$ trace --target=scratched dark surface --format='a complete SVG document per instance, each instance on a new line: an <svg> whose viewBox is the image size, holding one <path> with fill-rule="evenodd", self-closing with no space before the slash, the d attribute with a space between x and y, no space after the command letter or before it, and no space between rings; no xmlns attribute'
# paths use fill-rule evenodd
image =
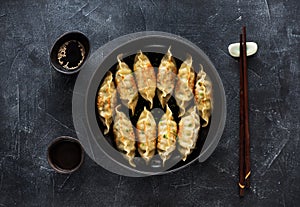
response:
<svg viewBox="0 0 300 207"><path fill-rule="evenodd" d="M300 198L300 136L300 72L300 0L253 0L221 1L217 0L179 1L138 0L134 1L69 1L65 0L21 1L11 1L1 1L0 10L0 66L1 70L0 81L1 94L0 99L0 206L239 206L299 206ZM161 176L141 178L129 178L116 175L105 170L86 156L84 163L80 170L70 175L62 175L53 171L48 164L46 158L46 147L52 139L61 135L68 135L76 137L72 121L71 106L72 91L77 75L70 76L62 75L51 68L48 60L50 48L56 38L63 33L72 30L79 30L87 34L92 44L92 52L105 43L119 36L133 32L149 30L157 30L177 34L193 42L206 52L216 67L223 81L226 93L228 106L228 116L224 133L218 146L212 156L205 163L196 163L178 172ZM243 199L239 199L237 186L238 176L239 81L238 62L227 54L227 45L233 42L237 42L242 25L247 25L248 40L258 42L259 52L249 60L249 93L252 173L251 188Z"/></svg>

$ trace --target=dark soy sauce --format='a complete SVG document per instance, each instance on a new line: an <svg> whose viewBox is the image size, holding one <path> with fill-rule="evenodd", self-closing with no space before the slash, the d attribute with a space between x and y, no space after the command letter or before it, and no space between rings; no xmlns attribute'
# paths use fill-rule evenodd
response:
<svg viewBox="0 0 300 207"><path fill-rule="evenodd" d="M62 139L52 144L49 148L49 159L56 168L63 170L72 170L74 169L81 164L82 158L82 149L80 144L74 141L65 139Z"/></svg>
<svg viewBox="0 0 300 207"><path fill-rule="evenodd" d="M68 70L72 70L78 68L82 63L85 57L85 51L83 46L79 41L75 40L71 40L65 43L60 47L58 57L62 56L59 59L59 64Z"/></svg>

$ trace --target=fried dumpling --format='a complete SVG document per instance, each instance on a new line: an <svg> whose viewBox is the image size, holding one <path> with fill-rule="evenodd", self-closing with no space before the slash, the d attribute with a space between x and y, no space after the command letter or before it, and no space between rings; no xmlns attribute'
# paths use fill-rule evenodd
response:
<svg viewBox="0 0 300 207"><path fill-rule="evenodd" d="M175 90L175 98L180 109L179 117L182 117L185 113L185 109L187 106L190 100L192 100L194 96L193 91L195 78L195 74L192 65L192 58L193 57L189 56L188 57L182 64L178 72L177 78L178 78Z"/></svg>
<svg viewBox="0 0 300 207"><path fill-rule="evenodd" d="M139 118L136 125L137 130L138 144L138 150L141 157L146 161L147 165L149 161L154 155L156 147L156 123L154 118L151 112L146 109L146 107L144 107L144 109Z"/></svg>
<svg viewBox="0 0 300 207"><path fill-rule="evenodd" d="M201 117L204 121L203 125L201 126L205 127L208 125L209 119L211 115L212 105L213 105L212 98L212 85L207 75L204 71L202 65L200 65L201 69L198 74L197 77L197 81L195 85L195 101Z"/></svg>
<svg viewBox="0 0 300 207"><path fill-rule="evenodd" d="M164 166L165 161L170 158L171 154L176 148L177 127L177 123L175 122L173 117L172 112L168 106L167 104L166 111L166 112L162 117L159 122L158 127L158 138L157 149L160 156L162 160Z"/></svg>
<svg viewBox="0 0 300 207"><path fill-rule="evenodd" d="M192 151L195 148L198 137L198 135L200 128L200 119L198 115L197 108L196 106L190 108L187 112L181 119L179 123L178 138L178 149L180 153L182 156L182 160L185 161L187 157Z"/></svg>
<svg viewBox="0 0 300 207"><path fill-rule="evenodd" d="M123 153L124 157L128 160L130 165L134 167L136 166L133 160L135 156L135 137L133 128L131 122L124 113L118 110L119 109L121 105L118 105L115 110L116 111L116 115L114 119L113 131L114 133L115 142L118 149Z"/></svg>
<svg viewBox="0 0 300 207"><path fill-rule="evenodd" d="M166 104L170 98L172 94L173 90L175 86L175 82L177 71L176 64L174 58L172 57L171 50L170 52L171 47L170 47L167 52L162 59L158 69L157 78L157 88L158 98L163 108L164 108Z"/></svg>
<svg viewBox="0 0 300 207"><path fill-rule="evenodd" d="M156 77L154 69L150 61L147 56L142 53L142 51L138 52L135 58L134 65L134 71L137 82L139 92L144 99L150 102L150 110L153 106L153 99L155 95L156 85Z"/></svg>
<svg viewBox="0 0 300 207"><path fill-rule="evenodd" d="M100 119L103 123L105 126L104 134L106 134L109 132L111 123L112 123L112 118L114 113L114 109L116 105L117 101L117 93L113 80L113 76L111 72L109 70L106 75L104 80L98 92L97 101L97 105L98 113L100 117Z"/></svg>
<svg viewBox="0 0 300 207"><path fill-rule="evenodd" d="M118 93L120 94L120 98L123 104L126 106L130 109L133 115L137 104L138 100L138 92L136 84L134 78L132 70L130 69L126 63L120 60L122 56L123 55L118 55L117 59L118 61L117 71L115 75L115 80L117 88Z"/></svg>

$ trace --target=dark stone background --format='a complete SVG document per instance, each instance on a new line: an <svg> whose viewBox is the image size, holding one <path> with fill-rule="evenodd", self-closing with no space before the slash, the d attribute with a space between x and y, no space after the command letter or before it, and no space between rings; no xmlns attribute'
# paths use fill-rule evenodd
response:
<svg viewBox="0 0 300 207"><path fill-rule="evenodd" d="M117 1L74 1L62 0L20 1L1 1L0 10L0 66L1 70L0 81L1 94L0 99L0 206L239 206L298 206L300 201L300 168L299 163L300 135L300 77L299 73L300 59L300 0L236 0L221 1L217 0L163 1L155 0ZM84 164L80 170L70 175L62 175L53 171L48 164L46 158L46 147L52 139L61 135L76 136L72 122L71 105L72 91L77 75L69 76L63 75L52 69L49 63L49 50L55 39L65 31L79 30L87 34L92 44L92 52L108 41L125 34L148 30L158 30L177 34L193 42L206 52L216 67L224 83L228 105L228 116L224 133L218 146L212 156L204 163L196 163L178 172L161 176L141 178L129 178L116 175L105 170L86 157ZM227 47L230 43L238 41L242 25L247 25L248 40L258 42L259 52L249 60L249 93L252 173L252 186L243 199L239 198L237 185L238 177L239 79L238 62L228 55Z"/></svg>

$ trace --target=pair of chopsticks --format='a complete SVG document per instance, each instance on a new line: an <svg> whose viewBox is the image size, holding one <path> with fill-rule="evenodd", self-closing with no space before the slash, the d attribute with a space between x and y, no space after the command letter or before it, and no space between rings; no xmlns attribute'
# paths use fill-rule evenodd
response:
<svg viewBox="0 0 300 207"><path fill-rule="evenodd" d="M240 55L239 59L240 67L240 129L239 134L240 138L239 159L239 194L241 197L244 196L244 192L245 188L250 188L250 176L251 172L250 167L250 144L249 129L248 106L248 84L247 63L247 59L246 36L246 29L245 25L242 29L242 34L240 34Z"/></svg>

